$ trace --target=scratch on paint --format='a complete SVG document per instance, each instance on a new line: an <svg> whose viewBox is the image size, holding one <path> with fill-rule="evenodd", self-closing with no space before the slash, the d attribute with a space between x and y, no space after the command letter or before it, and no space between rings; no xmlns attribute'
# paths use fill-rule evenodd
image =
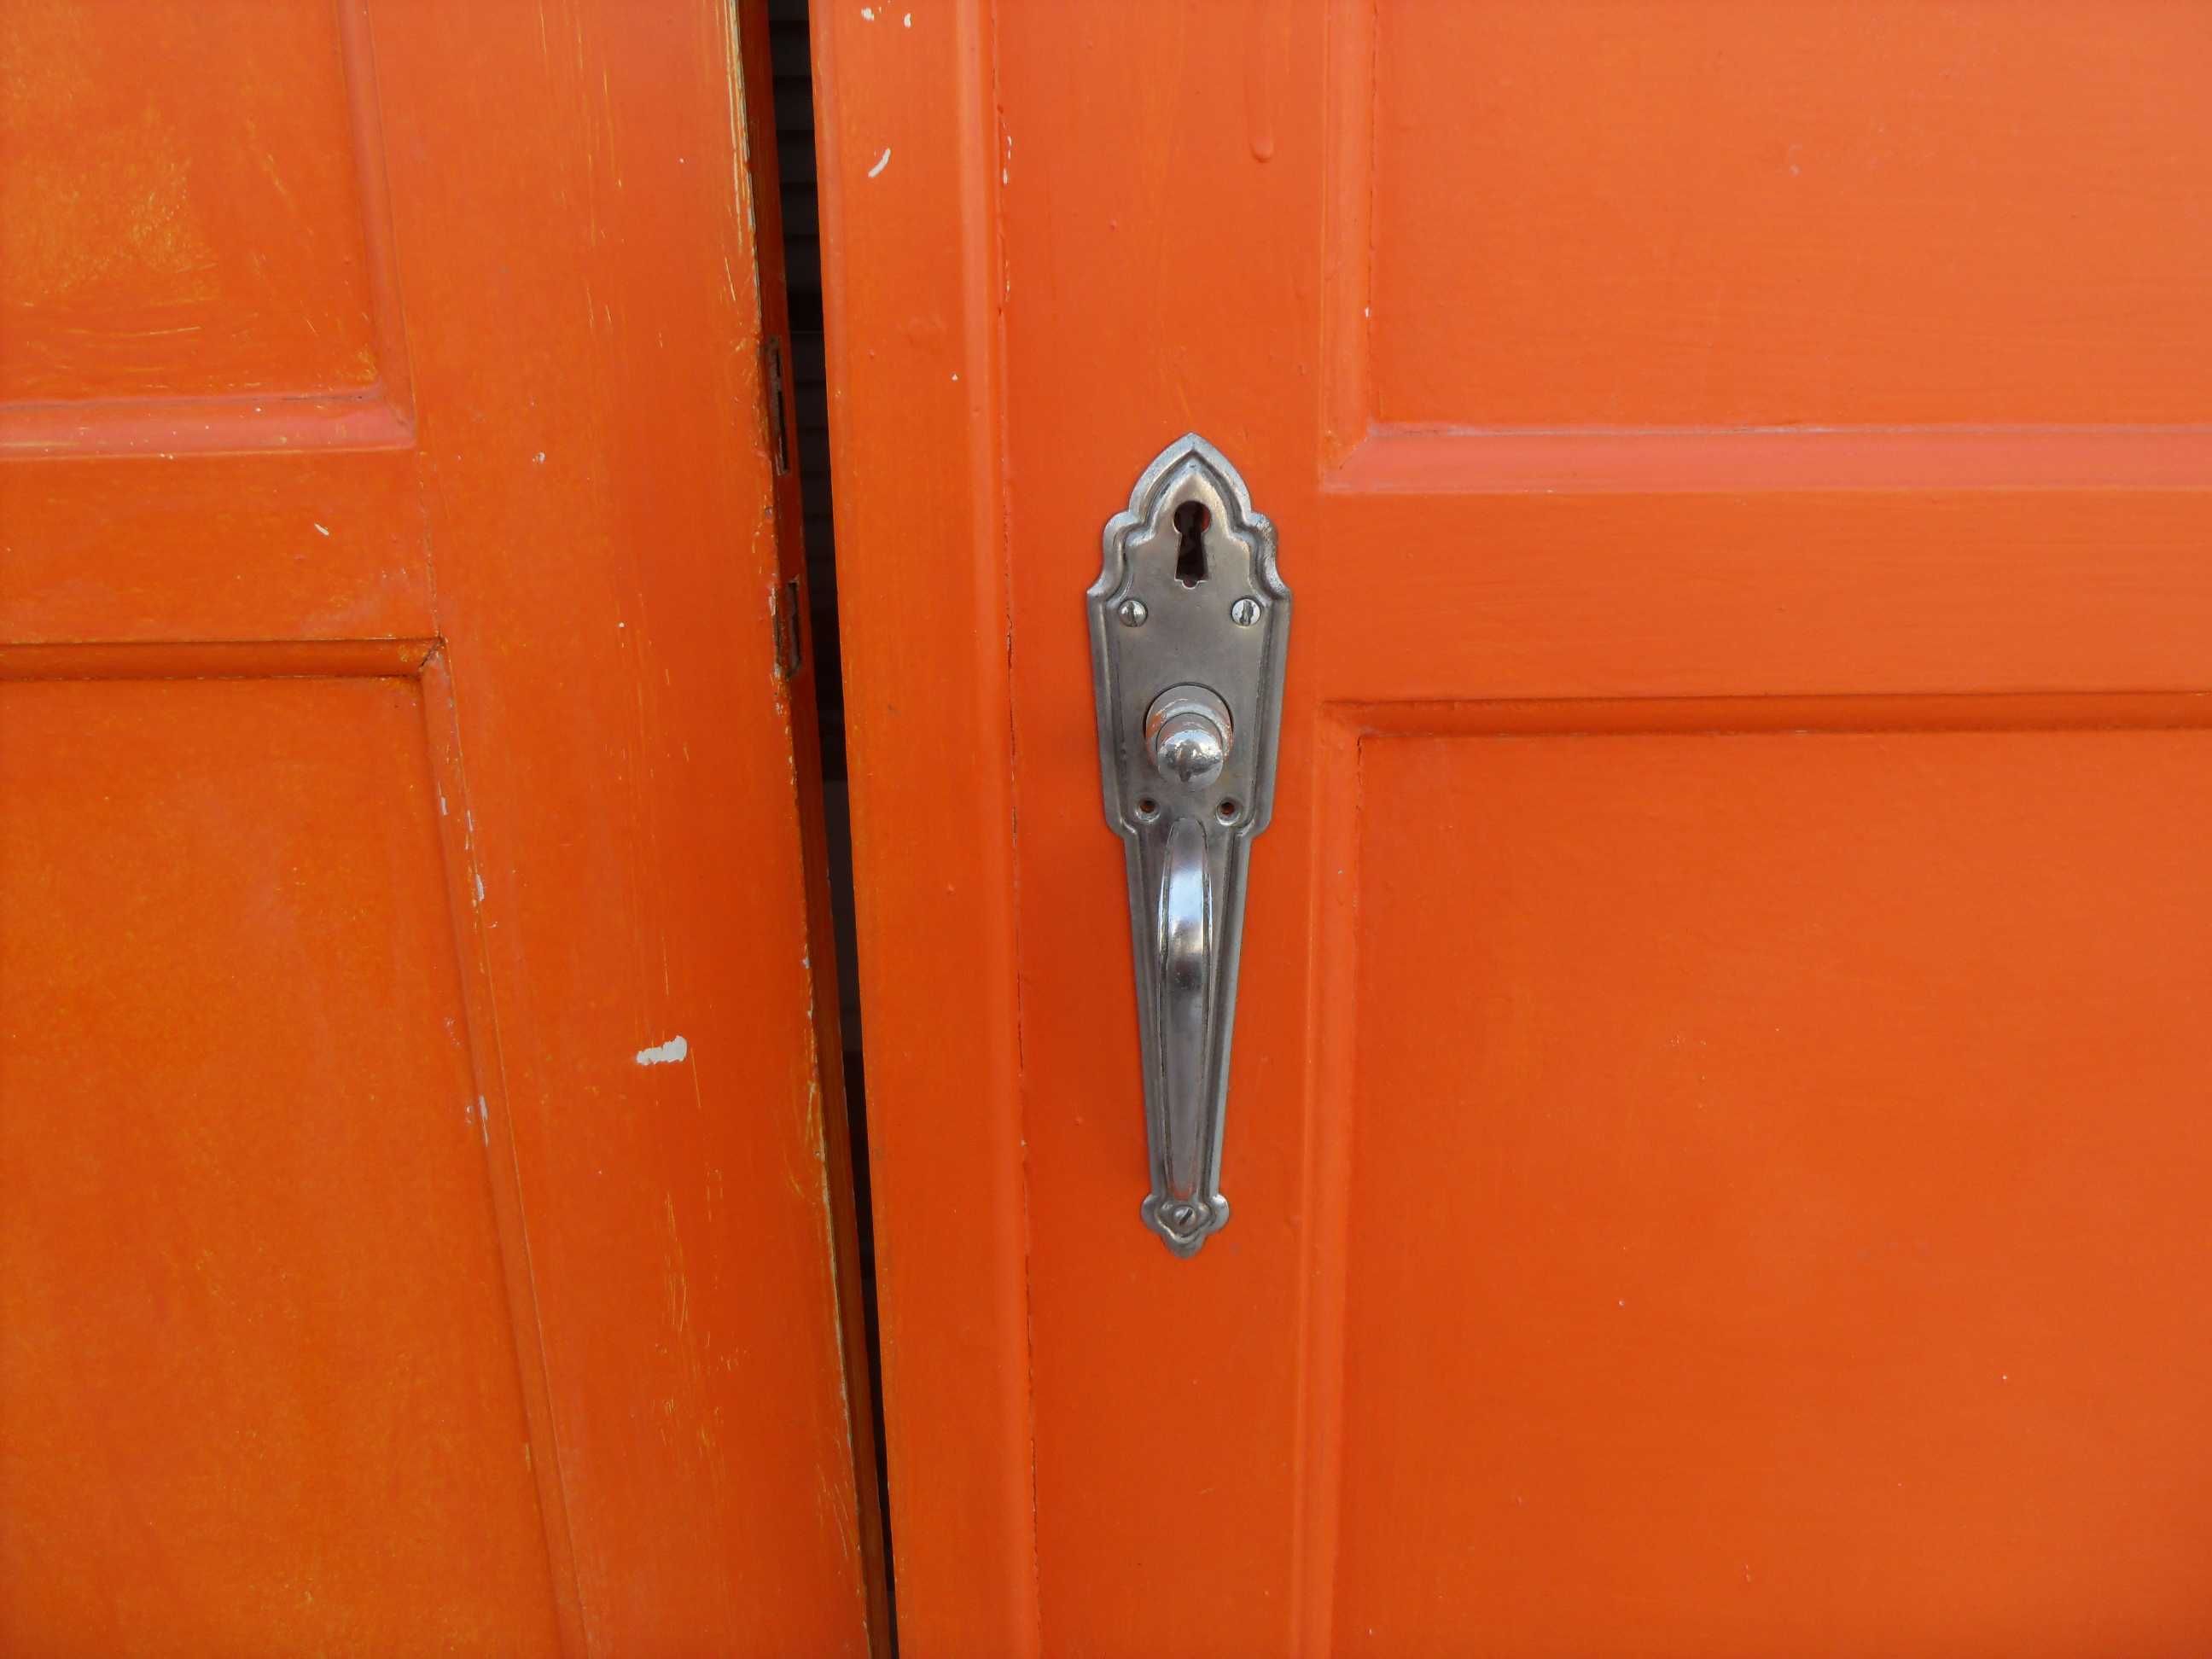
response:
<svg viewBox="0 0 2212 1659"><path fill-rule="evenodd" d="M688 1328L688 1280L672 1194L664 1194L664 1206L669 1240L669 1259L664 1268L668 1299L668 1316L672 1333L681 1336Z"/></svg>
<svg viewBox="0 0 2212 1659"><path fill-rule="evenodd" d="M874 179L882 173L887 167L891 155L890 148L886 147L876 162L868 171L866 176L871 179Z"/></svg>
<svg viewBox="0 0 2212 1659"><path fill-rule="evenodd" d="M689 1047L686 1038L678 1034L665 1042L640 1050L635 1054L635 1063L641 1066L683 1062L688 1057Z"/></svg>

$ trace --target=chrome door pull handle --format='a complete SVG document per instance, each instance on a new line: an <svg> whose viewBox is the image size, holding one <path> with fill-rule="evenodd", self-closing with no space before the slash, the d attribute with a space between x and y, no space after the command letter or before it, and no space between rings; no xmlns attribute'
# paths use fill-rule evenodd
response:
<svg viewBox="0 0 2212 1659"><path fill-rule="evenodd" d="M1106 524L1103 573L1088 592L1104 811L1124 845L1133 935L1151 1182L1140 1216L1176 1255L1191 1256L1230 1217L1219 1184L1249 843L1270 818L1291 596L1276 571L1273 526L1253 510L1242 477L1212 445L1193 434L1169 446L1140 476L1126 509Z"/></svg>
<svg viewBox="0 0 2212 1659"><path fill-rule="evenodd" d="M1187 1238L1194 1250L1204 1237L1211 1204L1221 1206L1215 1228L1226 1219L1226 1202L1206 1182L1204 1133L1207 1006L1212 980L1212 897L1203 828L1194 817L1177 817L1170 826L1159 885L1157 923L1158 1024L1164 1036L1164 1148L1157 1160L1155 1190L1147 1196L1139 1213L1173 1245Z"/></svg>

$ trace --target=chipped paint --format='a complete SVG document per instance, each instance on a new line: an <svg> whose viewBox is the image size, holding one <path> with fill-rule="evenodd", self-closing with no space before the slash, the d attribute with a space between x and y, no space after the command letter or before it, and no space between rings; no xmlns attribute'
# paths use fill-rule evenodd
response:
<svg viewBox="0 0 2212 1659"><path fill-rule="evenodd" d="M679 1034L662 1043L641 1049L635 1054L635 1063L641 1066L680 1063L688 1059L689 1047L686 1038Z"/></svg>

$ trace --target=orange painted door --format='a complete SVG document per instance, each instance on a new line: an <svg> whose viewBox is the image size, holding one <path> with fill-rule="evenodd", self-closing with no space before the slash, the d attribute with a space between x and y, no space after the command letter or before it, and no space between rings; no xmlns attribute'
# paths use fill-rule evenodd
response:
<svg viewBox="0 0 2212 1659"><path fill-rule="evenodd" d="M2182 0L1309 0L1044 6L839 7L818 24L847 635L893 1512L909 1651L1739 1655L2181 1654L2212 1650L2212 10ZM1139 1224L1146 1167L1124 861L1102 817L1084 591L1141 467L1193 429L1242 470L1296 597L1273 826L1254 842L1223 1169L1235 1218L1188 1261Z"/></svg>
<svg viewBox="0 0 2212 1659"><path fill-rule="evenodd" d="M760 20L707 0L443 5L395 0L0 3L0 1645L13 1652L864 1651L868 1646L866 1401L842 1358L849 1255L820 877L807 684L775 635L793 599L795 503L762 372L783 327Z"/></svg>

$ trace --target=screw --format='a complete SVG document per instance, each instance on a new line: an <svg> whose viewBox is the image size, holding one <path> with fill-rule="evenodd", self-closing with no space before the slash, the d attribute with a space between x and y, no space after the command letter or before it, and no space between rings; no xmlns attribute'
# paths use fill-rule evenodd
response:
<svg viewBox="0 0 2212 1659"><path fill-rule="evenodd" d="M1141 600L1133 597L1123 600L1117 608L1117 615L1123 625L1131 628L1141 627L1148 618L1148 609Z"/></svg>
<svg viewBox="0 0 2212 1659"><path fill-rule="evenodd" d="M1258 621L1261 613L1261 607L1257 600L1249 596L1237 600L1231 606L1230 613L1232 622L1242 627L1250 627Z"/></svg>

